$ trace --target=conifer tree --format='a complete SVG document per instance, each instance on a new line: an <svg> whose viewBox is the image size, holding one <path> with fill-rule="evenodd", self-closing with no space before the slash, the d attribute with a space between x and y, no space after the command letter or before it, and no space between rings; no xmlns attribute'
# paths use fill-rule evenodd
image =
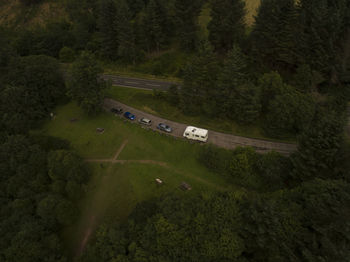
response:
<svg viewBox="0 0 350 262"><path fill-rule="evenodd" d="M130 21L131 15L127 4L125 0L117 0L117 12L116 21L118 32L118 56L127 62L135 62L136 58L136 52L135 39L133 29Z"/></svg>
<svg viewBox="0 0 350 262"><path fill-rule="evenodd" d="M209 39L211 43L214 47L216 51L226 51L230 50L235 43L240 43L244 37L245 31L245 16L246 12L245 7L245 2L241 0L212 0L211 18L212 18L208 25L209 35Z"/></svg>
<svg viewBox="0 0 350 262"><path fill-rule="evenodd" d="M235 88L237 88L248 80L247 71L247 59L238 46L239 45L234 45L231 51L229 51L227 60L226 60L223 68L219 76L218 82L217 86L219 94L218 98L218 107L220 107L222 113L229 115L231 115L234 106L232 102L232 98L234 94Z"/></svg>
<svg viewBox="0 0 350 262"><path fill-rule="evenodd" d="M175 16L177 32L180 42L181 48L185 50L194 50L197 44L198 38L197 40L198 26L198 17L201 11L202 1L200 0L186 1L188 0L175 0Z"/></svg>
<svg viewBox="0 0 350 262"><path fill-rule="evenodd" d="M145 10L145 13L142 22L143 32L146 42L148 51L157 50L155 51L160 51L160 50L166 42L167 38L166 30L164 29L167 25L167 14L164 8L158 0L150 0Z"/></svg>
<svg viewBox="0 0 350 262"><path fill-rule="evenodd" d="M337 0L333 1L323 0L301 0L299 3L300 21L301 29L297 50L300 52L300 56L304 57L306 62L310 65L312 69L320 72L329 79L334 80L341 70L341 63L343 56L344 49L341 48L340 42L342 42L347 32L348 16L347 14L349 5L347 0Z"/></svg>
<svg viewBox="0 0 350 262"><path fill-rule="evenodd" d="M299 140L298 151L292 158L293 163L295 168L294 175L298 180L306 181L316 177L324 177L334 173L335 164L337 159L337 155L343 141L343 134L345 122L344 115L329 109L320 108L316 113L312 121L309 126L302 135Z"/></svg>
<svg viewBox="0 0 350 262"><path fill-rule="evenodd" d="M215 87L219 70L217 61L212 49L212 48L208 42L201 43L199 52L192 62L187 65L184 75L184 83L181 89L181 106L184 113L191 114L195 114L204 113L208 115L214 115L217 111L217 91Z"/></svg>
<svg viewBox="0 0 350 262"><path fill-rule="evenodd" d="M240 85L235 88L232 96L231 97L230 102L232 105L232 114L235 120L242 123L248 124L252 123L259 117L261 109L261 103L260 90L259 86L257 86L250 82L245 83Z"/></svg>
<svg viewBox="0 0 350 262"><path fill-rule="evenodd" d="M101 0L99 10L98 26L100 39L101 50L101 56L106 59L113 60L117 58L118 54L118 31L116 23L116 17L117 13L116 6L114 0Z"/></svg>
<svg viewBox="0 0 350 262"><path fill-rule="evenodd" d="M262 0L256 17L254 27L251 35L252 47L252 54L257 61L261 64L270 66L274 69L279 69L281 66L289 68L293 68L297 64L298 58L296 50L296 39L298 36L298 15L294 0Z"/></svg>

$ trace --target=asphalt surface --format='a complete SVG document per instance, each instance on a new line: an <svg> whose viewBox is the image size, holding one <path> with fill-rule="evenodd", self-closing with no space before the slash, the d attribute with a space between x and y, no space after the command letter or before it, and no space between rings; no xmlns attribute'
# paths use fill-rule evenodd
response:
<svg viewBox="0 0 350 262"><path fill-rule="evenodd" d="M101 76L102 79L106 80L110 80L112 83L112 85L129 87L133 88L144 89L157 89L165 91L168 90L171 85L175 85L179 86L181 84L174 82L170 82L158 80L152 80L136 78L125 77L113 75L106 75L106 74Z"/></svg>
<svg viewBox="0 0 350 262"><path fill-rule="evenodd" d="M279 152L285 155L288 155L296 150L296 145L294 144L282 143L242 137L218 132L209 130L208 138L208 142L223 148L232 149L236 148L238 146L250 146L256 149L257 152L261 153L265 153L273 150L274 151ZM149 128L156 131L161 132L155 127L160 123L164 123L168 125L174 130L171 134L167 133L168 135L183 139L183 132L188 125L164 119L160 117L149 114L131 107L114 100L106 98L104 102L104 108L109 111L114 107L119 107L123 108L124 112L128 111L134 114L136 118L133 122L138 124L138 120L143 117L150 119L152 122L152 126L142 126L145 128ZM123 117L122 113L121 115L115 115L118 117Z"/></svg>

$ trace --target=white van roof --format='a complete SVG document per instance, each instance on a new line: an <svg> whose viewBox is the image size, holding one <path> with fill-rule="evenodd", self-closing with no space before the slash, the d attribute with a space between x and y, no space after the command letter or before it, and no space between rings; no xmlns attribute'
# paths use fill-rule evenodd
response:
<svg viewBox="0 0 350 262"><path fill-rule="evenodd" d="M195 127L191 126L188 126L185 131L186 132L195 134L200 136L204 136L203 137L207 136L208 132L208 130Z"/></svg>

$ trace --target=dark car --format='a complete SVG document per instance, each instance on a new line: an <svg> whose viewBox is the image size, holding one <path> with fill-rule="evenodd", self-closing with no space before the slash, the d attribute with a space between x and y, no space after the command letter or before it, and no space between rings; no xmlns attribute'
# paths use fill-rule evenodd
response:
<svg viewBox="0 0 350 262"><path fill-rule="evenodd" d="M145 118L141 118L140 120L139 118L139 123L144 125L151 126L152 122L150 119Z"/></svg>
<svg viewBox="0 0 350 262"><path fill-rule="evenodd" d="M169 126L163 123L159 123L157 126L158 129L166 132L170 133L172 132L172 128Z"/></svg>
<svg viewBox="0 0 350 262"><path fill-rule="evenodd" d="M124 114L124 118L125 117L130 120L135 120L135 115L133 115L133 114L129 112L125 112Z"/></svg>
<svg viewBox="0 0 350 262"><path fill-rule="evenodd" d="M123 109L121 108L111 108L111 110L110 111L115 114L122 114L123 113Z"/></svg>

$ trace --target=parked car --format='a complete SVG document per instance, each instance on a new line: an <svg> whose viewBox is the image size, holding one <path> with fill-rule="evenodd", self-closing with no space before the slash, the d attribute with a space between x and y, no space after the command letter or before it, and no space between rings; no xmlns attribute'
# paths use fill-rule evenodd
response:
<svg viewBox="0 0 350 262"><path fill-rule="evenodd" d="M139 123L145 125L150 126L152 123L153 122L149 119L145 118L140 118L139 121Z"/></svg>
<svg viewBox="0 0 350 262"><path fill-rule="evenodd" d="M123 109L118 107L119 108L111 108L111 110L110 111L115 114L122 114L123 113Z"/></svg>
<svg viewBox="0 0 350 262"><path fill-rule="evenodd" d="M163 123L159 123L157 126L158 129L162 131L164 131L170 133L172 132L172 128L169 126Z"/></svg>
<svg viewBox="0 0 350 262"><path fill-rule="evenodd" d="M124 117L130 120L135 120L136 116L135 118L135 114L134 116L133 114L129 112L125 112L124 115Z"/></svg>

